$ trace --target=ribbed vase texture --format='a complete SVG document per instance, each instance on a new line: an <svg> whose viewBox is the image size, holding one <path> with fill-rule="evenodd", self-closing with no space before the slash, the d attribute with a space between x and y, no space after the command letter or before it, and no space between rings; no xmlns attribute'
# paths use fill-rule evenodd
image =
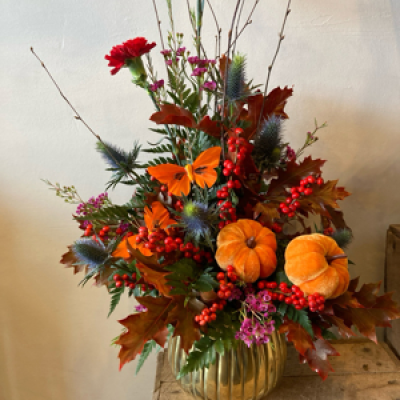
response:
<svg viewBox="0 0 400 400"><path fill-rule="evenodd" d="M252 345L249 349L244 342L239 341L237 348L225 352L223 356L216 354L216 363L208 368L204 368L183 377L179 382L184 391L191 394L198 400L258 400L262 399L275 388L283 374L287 353L285 337L274 332L269 343L260 346ZM180 347L180 337L171 338L168 345L168 360L175 378L181 367L185 364L187 355Z"/></svg>

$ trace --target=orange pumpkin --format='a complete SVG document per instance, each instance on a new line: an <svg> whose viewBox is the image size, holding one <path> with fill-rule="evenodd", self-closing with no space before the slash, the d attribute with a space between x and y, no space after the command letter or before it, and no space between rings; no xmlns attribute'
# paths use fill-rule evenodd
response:
<svg viewBox="0 0 400 400"><path fill-rule="evenodd" d="M349 284L348 260L344 252L331 237L320 234L298 236L289 243L285 252L285 272L291 282L298 286L306 295L315 293L319 293L328 299L337 297L344 293L347 289Z"/></svg>
<svg viewBox="0 0 400 400"><path fill-rule="evenodd" d="M216 261L223 270L226 270L229 265L232 265L236 274L245 282L253 282L260 278L265 278L271 275L275 271L277 262L276 253L277 245L275 235L272 231L253 220L243 219L226 226L221 230L217 238L217 244Z"/></svg>

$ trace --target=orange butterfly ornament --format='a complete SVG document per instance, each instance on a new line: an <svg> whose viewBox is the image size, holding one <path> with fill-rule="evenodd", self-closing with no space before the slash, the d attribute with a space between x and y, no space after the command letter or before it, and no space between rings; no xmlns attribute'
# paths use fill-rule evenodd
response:
<svg viewBox="0 0 400 400"><path fill-rule="evenodd" d="M148 168L148 172L160 182L167 185L169 192L177 196L185 195L186 197L189 193L191 188L191 183L195 183L202 188L213 186L217 179L217 173L215 169L219 164L220 160L221 148L217 146L208 149L201 153L193 163L194 164L188 164L184 167L174 164L163 164L151 167Z"/></svg>

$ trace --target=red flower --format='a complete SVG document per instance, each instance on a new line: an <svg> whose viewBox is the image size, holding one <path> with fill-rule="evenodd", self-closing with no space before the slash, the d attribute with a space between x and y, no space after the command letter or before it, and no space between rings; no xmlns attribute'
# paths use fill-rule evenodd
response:
<svg viewBox="0 0 400 400"><path fill-rule="evenodd" d="M141 37L137 37L137 38L129 40L120 45L115 46L111 49L110 54L105 56L105 59L109 61L108 67L114 67L111 71L112 75L116 74L126 63L127 60L142 56L143 54L147 53L156 46L156 42L148 43L146 38Z"/></svg>

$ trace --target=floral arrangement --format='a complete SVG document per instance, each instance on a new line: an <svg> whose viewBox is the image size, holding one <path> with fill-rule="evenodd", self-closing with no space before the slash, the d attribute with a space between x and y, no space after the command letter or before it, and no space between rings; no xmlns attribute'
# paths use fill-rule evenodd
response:
<svg viewBox="0 0 400 400"><path fill-rule="evenodd" d="M139 357L138 370L152 350L164 346L169 336L181 336L181 347L189 354L180 376L215 362L215 353L222 354L242 340L249 346L267 344L273 331L283 332L299 353L301 361L305 362L324 379L332 369L327 356L339 355L329 340L339 335L345 338L360 334L376 342L375 327L390 327L390 320L400 317L400 311L389 294L378 295L380 284L364 284L358 289L358 278L350 279L348 259L345 250L352 238L352 231L346 224L338 203L350 194L334 180L326 180L322 175L323 160L302 154L318 140L317 131L326 126L315 123L315 130L306 133L303 147L295 151L284 139L286 101L294 94L290 87L268 89L270 74L284 36L283 31L290 9L288 4L274 59L269 69L263 94L245 75L247 57L236 50L237 39L251 20L251 13L242 30L229 30L228 51L220 53L220 36L215 57L209 59L201 41L201 32L204 1L199 1L196 10L190 10L196 53L192 56L185 46L183 33L175 33L171 1L167 1L172 26L165 46L161 35L161 52L166 67L164 79L157 79L150 54L157 44L138 37L115 46L106 57L113 75L125 69L131 72L134 84L147 91L155 107L150 119L155 125L151 130L160 134L160 140L146 148L136 143L130 151L125 151L98 138L97 149L104 158L112 175L107 188L121 184L134 186L132 197L123 205L114 204L105 192L84 202L73 187L65 187L47 182L66 202L79 204L73 217L82 233L60 261L75 272L84 272L82 286L92 279L97 286L105 286L111 298L110 316L124 294L135 298L139 305L132 305L133 313L120 321L124 330L113 342L120 347L120 366ZM146 163L138 161L141 152L154 154L155 158ZM306 221L310 215L319 216L320 220L312 229ZM238 20L240 0L236 6L232 27ZM78 119L87 125L72 106Z"/></svg>

